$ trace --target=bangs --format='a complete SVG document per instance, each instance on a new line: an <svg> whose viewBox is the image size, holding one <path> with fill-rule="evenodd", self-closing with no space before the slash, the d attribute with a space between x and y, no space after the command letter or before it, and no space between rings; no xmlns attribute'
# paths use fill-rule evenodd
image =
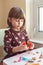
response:
<svg viewBox="0 0 43 65"><path fill-rule="evenodd" d="M17 19L19 18L20 19L24 19L25 17L23 14L23 12L16 12L14 16L13 17Z"/></svg>

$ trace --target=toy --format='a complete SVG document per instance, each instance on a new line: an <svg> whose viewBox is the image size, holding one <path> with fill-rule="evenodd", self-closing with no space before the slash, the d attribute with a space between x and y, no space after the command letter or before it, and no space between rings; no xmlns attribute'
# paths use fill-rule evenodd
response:
<svg viewBox="0 0 43 65"><path fill-rule="evenodd" d="M23 45L27 45L27 47L31 49L33 45L33 43L29 41L30 42L24 42L26 41L22 42Z"/></svg>

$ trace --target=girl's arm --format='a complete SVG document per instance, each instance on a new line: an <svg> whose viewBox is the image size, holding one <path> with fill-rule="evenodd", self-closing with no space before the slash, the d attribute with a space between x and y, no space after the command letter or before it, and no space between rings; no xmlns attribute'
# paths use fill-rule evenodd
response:
<svg viewBox="0 0 43 65"><path fill-rule="evenodd" d="M30 41L29 40L28 35L25 29L25 38L29 49L33 49L34 48L34 44Z"/></svg>
<svg viewBox="0 0 43 65"><path fill-rule="evenodd" d="M8 31L5 32L4 41L4 50L10 55L14 53L23 51L28 49L26 44L25 46L21 44L21 45L14 47L11 45L12 41L12 38L11 33L10 35Z"/></svg>
<svg viewBox="0 0 43 65"><path fill-rule="evenodd" d="M7 31L5 31L4 40L4 49L10 56L13 52L12 51L13 46L11 45L12 41L11 43L12 39L11 34Z"/></svg>
<svg viewBox="0 0 43 65"><path fill-rule="evenodd" d="M13 47L12 51L13 53L20 52L25 51L23 50L28 50L27 45L20 45L16 47Z"/></svg>

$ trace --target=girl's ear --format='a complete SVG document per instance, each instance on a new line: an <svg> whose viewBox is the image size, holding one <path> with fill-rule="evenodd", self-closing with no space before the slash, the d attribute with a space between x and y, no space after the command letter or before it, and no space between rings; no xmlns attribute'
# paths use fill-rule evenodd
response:
<svg viewBox="0 0 43 65"><path fill-rule="evenodd" d="M9 22L11 22L11 18L10 17L8 18Z"/></svg>

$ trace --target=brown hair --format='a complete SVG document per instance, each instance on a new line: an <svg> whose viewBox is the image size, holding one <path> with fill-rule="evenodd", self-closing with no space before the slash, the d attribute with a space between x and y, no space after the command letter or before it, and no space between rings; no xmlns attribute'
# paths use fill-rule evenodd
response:
<svg viewBox="0 0 43 65"><path fill-rule="evenodd" d="M12 28L13 27L11 21L10 23L9 18L12 19L10 18L14 18L19 19L17 18L21 19L24 19L24 21L23 25L21 29L24 29L25 27L25 18L24 13L22 9L18 7L14 7L10 9L8 16L7 23L10 28Z"/></svg>

